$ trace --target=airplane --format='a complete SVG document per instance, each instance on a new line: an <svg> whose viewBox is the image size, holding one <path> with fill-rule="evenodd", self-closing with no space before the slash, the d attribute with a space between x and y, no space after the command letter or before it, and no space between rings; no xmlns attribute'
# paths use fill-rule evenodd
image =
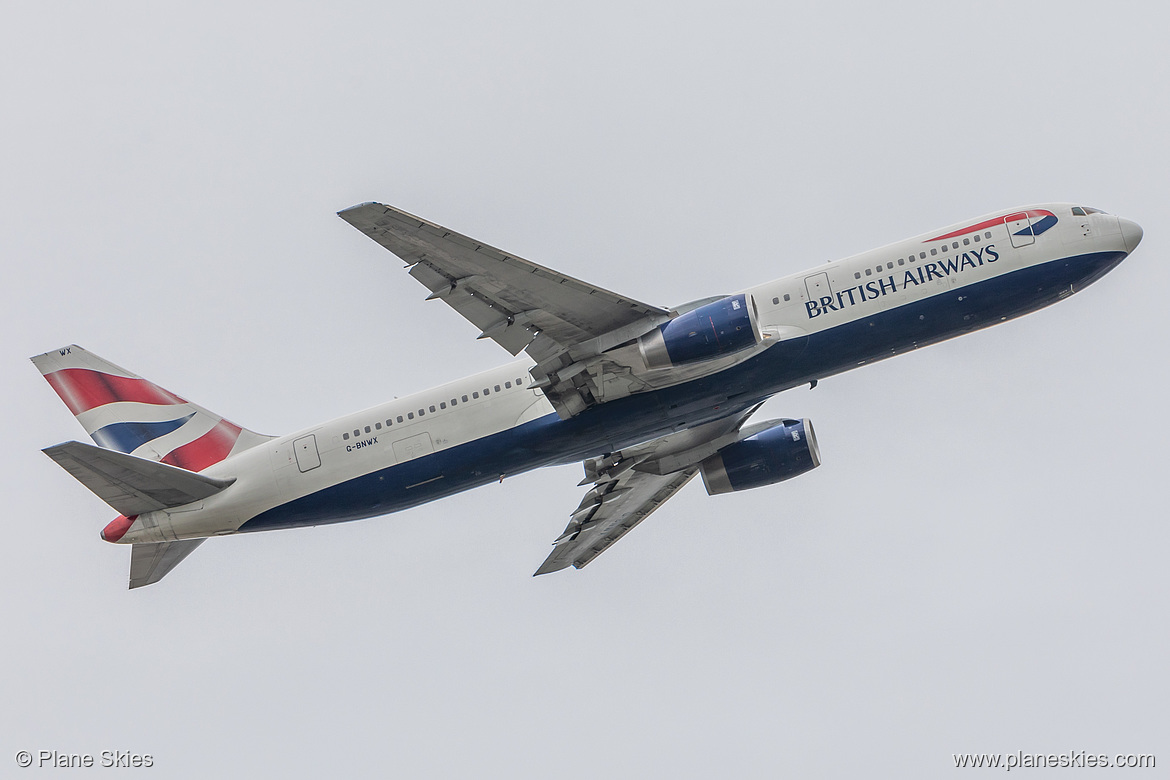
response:
<svg viewBox="0 0 1170 780"><path fill-rule="evenodd" d="M257 434L73 344L30 358L96 444L71 441L42 450L120 514L100 532L106 542L132 545L129 588L156 583L209 537L350 521L396 512L543 466L582 462L587 491L534 576L588 564L700 474L710 496L780 483L820 466L822 456L809 419L748 420L771 395L1011 319L1062 300L1102 277L1135 250L1144 235L1137 223L1080 204L1049 203L988 214L727 295L710 296L667 310L585 283L386 205L364 202L338 215L405 262L411 276L480 330L478 338L492 340L521 360L280 437Z"/></svg>

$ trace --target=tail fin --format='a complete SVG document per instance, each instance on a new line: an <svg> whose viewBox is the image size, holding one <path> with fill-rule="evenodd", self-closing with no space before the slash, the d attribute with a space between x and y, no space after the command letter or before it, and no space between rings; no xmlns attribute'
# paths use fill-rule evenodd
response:
<svg viewBox="0 0 1170 780"><path fill-rule="evenodd" d="M96 443L102 447L198 472L234 454L255 446L271 438L245 429L75 345L30 358Z"/></svg>

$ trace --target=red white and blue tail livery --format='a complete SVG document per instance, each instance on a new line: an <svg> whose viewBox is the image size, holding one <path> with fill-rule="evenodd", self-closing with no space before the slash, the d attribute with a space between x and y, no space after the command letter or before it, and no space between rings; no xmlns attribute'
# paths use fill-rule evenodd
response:
<svg viewBox="0 0 1170 780"><path fill-rule="evenodd" d="M661 308L579 281L388 206L369 202L343 211L340 216L406 262L411 276L512 355L526 355L492 370L283 436L259 435L74 345L35 356L33 362L95 443L67 442L44 451L120 514L101 531L105 541L132 545L130 588L157 582L208 537L346 521L391 513L545 465L582 462L588 490L536 574L587 564L699 474L710 495L772 485L820 465L819 445L808 419L749 420L763 402L776 393L1035 311L1073 294L1111 270L1138 246L1143 232L1135 222L1080 205L1053 202L993 213L731 294L713 295L674 308Z"/></svg>

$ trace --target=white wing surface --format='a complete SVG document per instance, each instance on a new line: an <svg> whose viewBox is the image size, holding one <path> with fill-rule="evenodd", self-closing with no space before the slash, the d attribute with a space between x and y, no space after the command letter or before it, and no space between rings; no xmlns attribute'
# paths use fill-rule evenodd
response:
<svg viewBox="0 0 1170 780"><path fill-rule="evenodd" d="M410 273L430 290L433 297L444 301L480 329L483 337L491 338L514 355L529 346L539 333L563 347L579 344L648 318L669 317L666 311L566 276L392 207L369 202L340 212L339 216L405 261L411 268Z"/></svg>
<svg viewBox="0 0 1170 780"><path fill-rule="evenodd" d="M490 338L514 355L524 349L538 363L533 375L564 418L570 416L603 399L598 360L590 360L606 350L642 335L672 317L670 312L577 280L394 208L376 203L367 203L339 212L339 216L402 259L410 268L410 274L431 291L429 298L442 300L482 331L479 338Z"/></svg>

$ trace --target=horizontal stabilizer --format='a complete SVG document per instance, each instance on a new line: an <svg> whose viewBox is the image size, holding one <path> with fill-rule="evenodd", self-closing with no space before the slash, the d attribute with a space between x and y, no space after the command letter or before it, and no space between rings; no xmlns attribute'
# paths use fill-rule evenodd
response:
<svg viewBox="0 0 1170 780"><path fill-rule="evenodd" d="M46 454L119 513L128 517L191 503L218 493L233 483L235 478L217 479L158 462L74 441L43 449Z"/></svg>
<svg viewBox="0 0 1170 780"><path fill-rule="evenodd" d="M198 547L205 539L201 538L169 542L133 544L132 549L129 589L133 589L154 583L161 579Z"/></svg>

